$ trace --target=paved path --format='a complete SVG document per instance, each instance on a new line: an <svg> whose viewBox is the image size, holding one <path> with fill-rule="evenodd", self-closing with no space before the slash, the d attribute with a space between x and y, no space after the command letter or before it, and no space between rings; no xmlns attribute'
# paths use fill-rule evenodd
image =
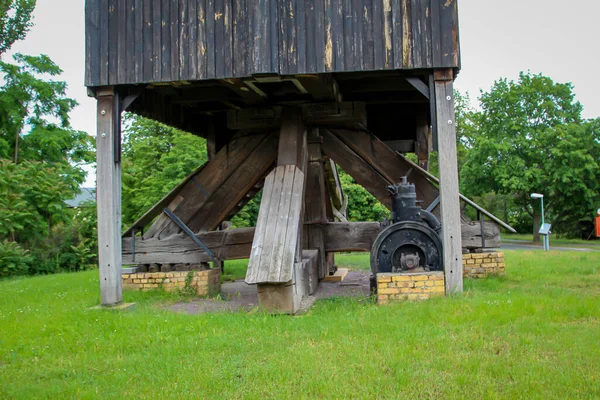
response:
<svg viewBox="0 0 600 400"><path fill-rule="evenodd" d="M525 240L520 240L516 239L508 240L503 239L502 241L501 250L536 250L543 251L543 247L540 245L534 245L530 242ZM596 249L597 248L585 247L577 247L577 245L569 246L562 245L560 246L553 246L551 241L550 244L550 251L565 251L588 252L600 252L600 246Z"/></svg>

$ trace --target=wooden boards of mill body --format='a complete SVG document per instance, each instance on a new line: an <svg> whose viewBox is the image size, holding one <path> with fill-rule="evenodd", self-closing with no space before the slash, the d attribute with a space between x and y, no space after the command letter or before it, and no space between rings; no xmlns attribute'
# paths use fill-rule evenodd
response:
<svg viewBox="0 0 600 400"><path fill-rule="evenodd" d="M304 187L304 174L296 165L283 165L278 167L267 176L265 183L246 278L246 284L282 284L292 281L298 249Z"/></svg>

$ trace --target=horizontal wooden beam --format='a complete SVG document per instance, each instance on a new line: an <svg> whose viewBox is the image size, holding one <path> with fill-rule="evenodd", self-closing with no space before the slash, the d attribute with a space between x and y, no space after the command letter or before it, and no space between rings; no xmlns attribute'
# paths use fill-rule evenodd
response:
<svg viewBox="0 0 600 400"><path fill-rule="evenodd" d="M366 111L365 104L360 102L345 102L341 103L329 102L327 103L309 103L301 105L302 113L302 118L307 125L342 126L346 126L366 122ZM233 130L252 129L266 129L277 128L281 126L282 106L275 106L271 107L264 107L250 108L228 112L227 119L228 128Z"/></svg>
<svg viewBox="0 0 600 400"><path fill-rule="evenodd" d="M192 264L211 261L210 257L191 238L184 234L177 234L161 240L154 238L144 240L139 236L135 238L135 246L132 248L132 237L126 237L122 239L123 264L149 264L153 263L164 264L175 264L179 263ZM222 231L204 232L195 236L210 249L218 260L231 260L248 258L250 254L255 228L241 228Z"/></svg>
<svg viewBox="0 0 600 400"><path fill-rule="evenodd" d="M165 264L189 263L193 264L211 261L209 257L198 244L184 234L177 234L161 240L154 238L144 240L138 235L135 239L135 246L132 248L132 237L122 238L123 264L148 264L152 263ZM351 251L368 252L379 231L379 223L361 223L331 223L323 225L326 252L347 252ZM255 228L239 228L222 231L204 232L195 236L210 249L218 260L232 260L249 258L251 251ZM132 251L135 250L135 258Z"/></svg>

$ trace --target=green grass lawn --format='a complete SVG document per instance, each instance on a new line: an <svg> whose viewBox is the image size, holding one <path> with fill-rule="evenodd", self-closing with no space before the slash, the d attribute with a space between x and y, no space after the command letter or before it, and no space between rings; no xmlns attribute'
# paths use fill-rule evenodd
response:
<svg viewBox="0 0 600 400"><path fill-rule="evenodd" d="M465 295L379 307L364 299L319 301L308 315L297 317L267 315L257 312L189 316L165 311L162 305L183 299L172 294L125 292L125 300L139 303L133 312L88 309L99 302L97 271L0 281L0 398L250 398L600 398L600 253L537 252L506 252L507 277L465 282ZM337 257L337 264L368 267L366 255ZM244 268L240 261L236 274Z"/></svg>

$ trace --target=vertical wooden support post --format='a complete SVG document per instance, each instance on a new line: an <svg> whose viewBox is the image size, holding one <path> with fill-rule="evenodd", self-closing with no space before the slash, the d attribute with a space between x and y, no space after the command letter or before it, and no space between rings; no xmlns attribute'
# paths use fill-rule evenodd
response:
<svg viewBox="0 0 600 400"><path fill-rule="evenodd" d="M306 239L304 246L305 249L314 249L319 251L317 262L318 278L323 279L329 275L325 250L325 245L323 231L323 226L328 223L326 202L330 202L325 184L324 167L320 141L322 141L318 128L311 128L308 139L308 163L306 173L305 209Z"/></svg>
<svg viewBox="0 0 600 400"><path fill-rule="evenodd" d="M206 131L206 138L207 156L207 160L209 161L214 158L218 151L217 141L216 137L215 128L213 123L210 123L205 127Z"/></svg>
<svg viewBox="0 0 600 400"><path fill-rule="evenodd" d="M427 112L428 111L426 107L419 107L416 114L416 122L417 128L416 137L417 139L415 144L418 163L420 167L428 171L429 169L429 163L431 143L431 132Z"/></svg>
<svg viewBox="0 0 600 400"><path fill-rule="evenodd" d="M219 149L218 149L215 130L214 124L211 123L206 125L206 139L207 157L207 161L214 159ZM219 268L223 274L225 266L225 261L213 261L213 268ZM220 230L227 229L223 226L225 226L228 221L224 221L216 230Z"/></svg>
<svg viewBox="0 0 600 400"><path fill-rule="evenodd" d="M440 197L442 229L443 252L447 294L459 293L463 291L463 277L459 188L456 140L456 128L453 87L453 72L450 68L441 70L436 70L434 75L435 81L436 121L438 145L438 153L440 177Z"/></svg>
<svg viewBox="0 0 600 400"><path fill-rule="evenodd" d="M98 253L101 295L101 305L108 306L119 304L122 300L121 267L122 269L121 232L121 137L120 131L121 123L118 97L111 91L99 91L97 97L98 106L97 111L97 199L98 221Z"/></svg>

